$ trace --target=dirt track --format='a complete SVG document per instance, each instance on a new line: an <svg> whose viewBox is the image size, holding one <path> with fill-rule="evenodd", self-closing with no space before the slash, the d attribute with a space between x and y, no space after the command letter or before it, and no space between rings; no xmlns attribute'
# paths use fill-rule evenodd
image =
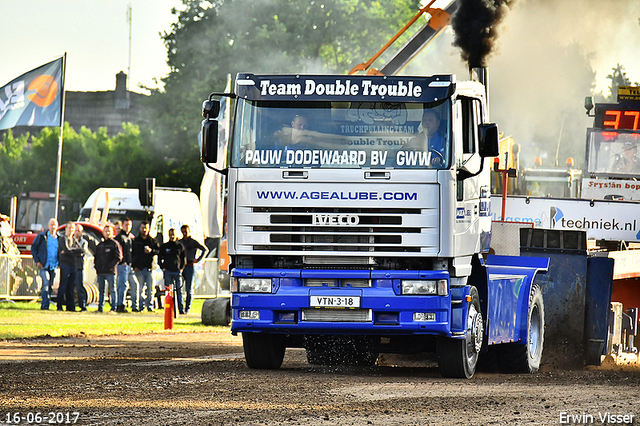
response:
<svg viewBox="0 0 640 426"><path fill-rule="evenodd" d="M579 371L555 371L546 365L538 375L477 374L472 380L441 379L436 366L420 366L388 358L375 368L321 367L308 365L303 350L288 350L281 371L249 370L244 363L240 337L231 337L227 330L209 333L161 334L133 336L45 339L0 342L0 424L7 421L7 413L19 412L24 416L31 412L79 413L77 424L116 425L182 424L199 425L416 425L420 424L527 425L570 424L569 414L600 425L605 412L621 417L633 415L633 424L640 424L640 370L598 369Z"/></svg>

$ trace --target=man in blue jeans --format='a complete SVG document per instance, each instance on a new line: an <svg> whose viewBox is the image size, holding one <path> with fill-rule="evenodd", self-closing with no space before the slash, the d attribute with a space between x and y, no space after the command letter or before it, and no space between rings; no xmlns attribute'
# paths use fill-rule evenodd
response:
<svg viewBox="0 0 640 426"><path fill-rule="evenodd" d="M130 232L132 227L132 221L129 217L122 219L122 228L115 238L122 248L123 259L117 267L117 283L118 301L117 312L122 313L127 312L125 306L127 290L130 287L132 296L132 307L133 311L139 311L138 301L133 298L138 291L138 283L131 266L132 262L132 249L135 236Z"/></svg>
<svg viewBox="0 0 640 426"><path fill-rule="evenodd" d="M50 305L50 299L56 271L59 263L58 258L58 240L56 234L56 230L58 226L58 222L55 218L51 218L48 223L48 230L37 235L32 244L31 250L34 261L38 267L39 275L42 281L41 298L41 310L48 310Z"/></svg>
<svg viewBox="0 0 640 426"><path fill-rule="evenodd" d="M117 265L122 259L122 250L120 246L113 237L114 231L112 225L108 224L103 228L104 240L98 245L95 252L94 263L97 275L99 294L98 312L103 312L108 285L111 309L109 313L115 314L118 303L115 278Z"/></svg>
<svg viewBox="0 0 640 426"><path fill-rule="evenodd" d="M186 301L185 308L185 314L188 314L190 309L193 295L194 264L200 262L207 252L206 248L196 240L191 237L189 225L186 224L181 226L181 232L184 237L178 241L184 246L186 257L186 264L182 273L185 284Z"/></svg>
<svg viewBox="0 0 640 426"><path fill-rule="evenodd" d="M131 297L138 301L139 311L143 311L146 305L147 312L153 312L154 283L152 277L152 270L154 258L158 252L158 244L149 234L150 230L150 226L147 221L143 221L140 226L140 232L133 242L132 266L135 272L138 283L137 291ZM146 296L143 301L143 296L146 290Z"/></svg>
<svg viewBox="0 0 640 426"><path fill-rule="evenodd" d="M174 297L176 300L179 313L183 314L185 313L183 305L181 287L181 273L186 263L186 257L184 248L177 240L175 233L175 229L172 228L168 230L169 241L160 246L158 257L159 265L164 273L164 283L167 288L173 284L174 288Z"/></svg>

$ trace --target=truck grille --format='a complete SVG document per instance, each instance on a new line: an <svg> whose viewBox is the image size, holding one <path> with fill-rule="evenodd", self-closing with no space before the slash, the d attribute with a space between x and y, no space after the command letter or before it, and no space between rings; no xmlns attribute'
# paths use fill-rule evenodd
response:
<svg viewBox="0 0 640 426"><path fill-rule="evenodd" d="M368 252L421 252L421 245L414 245L406 241L408 234L418 236L425 231L422 227L406 225L407 217L418 217L421 213L421 209L345 208L331 208L254 207L250 210L253 214L266 216L263 224L250 226L253 233L268 234L268 240L261 244L253 244L252 249L256 251L343 252L359 253Z"/></svg>
<svg viewBox="0 0 640 426"><path fill-rule="evenodd" d="M372 322L372 313L370 309L334 309L312 308L302 309L302 321L327 322Z"/></svg>

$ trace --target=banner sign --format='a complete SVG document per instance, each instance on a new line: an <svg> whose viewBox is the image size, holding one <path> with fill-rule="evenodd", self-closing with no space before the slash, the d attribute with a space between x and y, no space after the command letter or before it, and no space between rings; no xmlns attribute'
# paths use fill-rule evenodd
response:
<svg viewBox="0 0 640 426"><path fill-rule="evenodd" d="M61 118L63 58L60 58L26 73L15 79L0 89L0 130L8 129L18 126L60 126Z"/></svg>
<svg viewBox="0 0 640 426"><path fill-rule="evenodd" d="M612 200L640 200L640 182L634 180L612 179L600 179L584 178L582 181L582 198L589 199Z"/></svg>
<svg viewBox="0 0 640 426"><path fill-rule="evenodd" d="M236 80L236 93L240 98L252 100L303 101L374 102L438 102L451 97L455 89L455 81L453 76L443 75L426 77L366 76L351 75L337 78L321 75L300 75L294 76L272 75L259 75L239 73Z"/></svg>
<svg viewBox="0 0 640 426"><path fill-rule="evenodd" d="M640 204L636 201L616 201L516 196L508 196L507 201L504 222L518 222L533 223L536 228L586 231L588 239L600 239L616 241L640 241ZM492 203L493 221L501 221L502 200L501 196L495 195L491 199Z"/></svg>

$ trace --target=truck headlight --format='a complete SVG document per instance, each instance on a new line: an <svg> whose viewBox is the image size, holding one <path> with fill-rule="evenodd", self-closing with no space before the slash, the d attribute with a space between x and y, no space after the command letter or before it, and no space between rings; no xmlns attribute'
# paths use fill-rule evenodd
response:
<svg viewBox="0 0 640 426"><path fill-rule="evenodd" d="M437 295L446 296L448 293L447 280L443 279L438 280L402 280L401 285L401 293L404 295Z"/></svg>
<svg viewBox="0 0 640 426"><path fill-rule="evenodd" d="M236 278L234 277L232 281L231 290L232 292L249 293L271 293L272 289L272 282L271 278Z"/></svg>

